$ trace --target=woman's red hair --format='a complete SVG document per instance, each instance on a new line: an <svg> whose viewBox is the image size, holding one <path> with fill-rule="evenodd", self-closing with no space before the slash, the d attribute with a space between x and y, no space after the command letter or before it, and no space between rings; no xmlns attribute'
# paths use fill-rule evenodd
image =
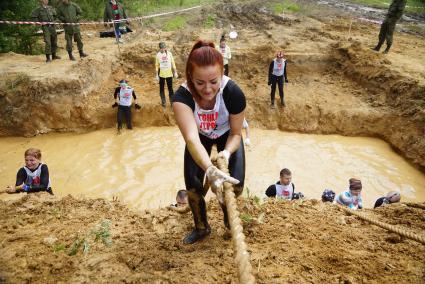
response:
<svg viewBox="0 0 425 284"><path fill-rule="evenodd" d="M194 45L189 55L186 66L186 78L189 89L194 96L199 97L194 87L192 79L193 72L196 66L197 67L212 66L219 65L221 72L222 76L224 67L223 62L223 58L221 53L215 49L215 46L213 42L201 40L198 40Z"/></svg>

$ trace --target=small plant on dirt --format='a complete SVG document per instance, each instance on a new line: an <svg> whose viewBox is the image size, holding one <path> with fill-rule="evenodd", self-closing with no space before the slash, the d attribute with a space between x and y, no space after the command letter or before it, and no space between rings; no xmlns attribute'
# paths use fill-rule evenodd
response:
<svg viewBox="0 0 425 284"><path fill-rule="evenodd" d="M215 25L216 16L213 14L208 14L208 15L203 24L204 28L213 28Z"/></svg>
<svg viewBox="0 0 425 284"><path fill-rule="evenodd" d="M18 73L17 75L12 78L10 78L6 79L5 84L5 85L8 89L12 91L16 89L19 85L30 82L30 79L28 75L23 73Z"/></svg>
<svg viewBox="0 0 425 284"><path fill-rule="evenodd" d="M99 224L98 224L85 235L86 236L81 237L77 236L77 237L72 244L68 252L68 255L72 256L77 254L80 249L82 248L83 253L86 254L90 251L90 239L95 239L92 241L96 242L101 241L104 245L108 246L112 245L112 242L110 230L110 220L105 219Z"/></svg>
<svg viewBox="0 0 425 284"><path fill-rule="evenodd" d="M240 218L243 222L248 224L252 223L252 222L254 219L251 215L246 213L242 213L240 216Z"/></svg>
<svg viewBox="0 0 425 284"><path fill-rule="evenodd" d="M178 16L174 17L165 23L164 30L167 31L174 31L183 28L186 24L186 19L181 16Z"/></svg>
<svg viewBox="0 0 425 284"><path fill-rule="evenodd" d="M300 10L300 6L295 3L291 1L286 1L283 1L283 3L276 3L273 7L273 12L276 14L281 14L286 11L293 12L297 12Z"/></svg>
<svg viewBox="0 0 425 284"><path fill-rule="evenodd" d="M299 199L293 202L292 205L293 209L297 208L303 205L304 201L304 199L300 198L302 199Z"/></svg>
<svg viewBox="0 0 425 284"><path fill-rule="evenodd" d="M261 198L251 193L251 192L247 186L246 191L246 198L250 201L252 201L257 208L261 208L262 206L261 202Z"/></svg>
<svg viewBox="0 0 425 284"><path fill-rule="evenodd" d="M54 252L57 252L64 251L66 247L64 244L57 244L59 245L55 245L53 248Z"/></svg>
<svg viewBox="0 0 425 284"><path fill-rule="evenodd" d="M97 229L94 230L93 233L95 236L95 241L101 240L104 245L110 246L112 243L111 235L110 230L110 220L103 220L100 225L101 226L98 225Z"/></svg>

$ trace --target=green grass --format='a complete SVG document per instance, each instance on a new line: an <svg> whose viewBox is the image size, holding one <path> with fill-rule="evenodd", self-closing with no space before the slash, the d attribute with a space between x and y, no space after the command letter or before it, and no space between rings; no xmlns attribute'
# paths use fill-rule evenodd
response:
<svg viewBox="0 0 425 284"><path fill-rule="evenodd" d="M186 21L184 17L180 16L176 16L165 22L164 27L163 26L164 31L174 31L182 28L186 25Z"/></svg>
<svg viewBox="0 0 425 284"><path fill-rule="evenodd" d="M170 11L178 9L181 9L204 4L214 3L216 1L210 0L154 0L148 1L130 0L125 1L125 6L130 15L145 15Z"/></svg>
<svg viewBox="0 0 425 284"><path fill-rule="evenodd" d="M101 223L98 224L87 233L83 236L77 236L72 243L67 253L69 256L73 256L77 254L81 249L84 254L87 254L90 249L90 241L95 243L100 241L106 246L112 246L112 236L110 231L110 227L111 221L107 219L103 219ZM66 247L61 244L53 248L55 252L64 251Z"/></svg>
<svg viewBox="0 0 425 284"><path fill-rule="evenodd" d="M278 3L275 3L272 7L273 12L276 14L281 14L285 12L296 12L300 11L300 6L294 2L286 0Z"/></svg>
<svg viewBox="0 0 425 284"><path fill-rule="evenodd" d="M208 14L208 15L203 24L204 28L213 28L215 25L216 16L213 14Z"/></svg>
<svg viewBox="0 0 425 284"><path fill-rule="evenodd" d="M251 223L254 219L251 215L246 213L242 213L240 216L240 219L245 223Z"/></svg>
<svg viewBox="0 0 425 284"><path fill-rule="evenodd" d="M409 13L414 13L425 14L425 1L421 0L408 0L407 3L405 11ZM378 8L388 8L392 0L350 0L350 2L357 3L364 5L365 5Z"/></svg>

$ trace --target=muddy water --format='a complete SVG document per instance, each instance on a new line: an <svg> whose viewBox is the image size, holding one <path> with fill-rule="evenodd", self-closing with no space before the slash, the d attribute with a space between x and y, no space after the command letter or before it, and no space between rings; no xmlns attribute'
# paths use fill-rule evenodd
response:
<svg viewBox="0 0 425 284"><path fill-rule="evenodd" d="M75 196L100 197L110 199L114 196L138 209L155 208L168 205L174 201L176 190L184 188L183 169L183 158L184 142L177 128L164 127L138 129L126 131L121 135L116 135L114 129L108 129L86 134L55 134L29 138L0 138L0 161L0 187L14 182L16 172L23 163L23 152L30 147L42 148L43 160L49 167L52 185L55 193L60 196L71 194ZM265 189L277 180L281 167L288 167L293 173L293 180L297 191L301 191L309 198L319 198L324 188L331 188L338 192L346 189L348 178L354 176L360 178L363 182L365 206L371 208L375 199L390 190L399 189L405 201L425 201L425 176L392 151L387 144L377 139L367 138L351 138L334 135L311 135L252 129L251 145L247 150L247 172L246 185L251 193L263 197ZM3 194L0 198L5 199L17 198L17 195L7 195Z"/></svg>

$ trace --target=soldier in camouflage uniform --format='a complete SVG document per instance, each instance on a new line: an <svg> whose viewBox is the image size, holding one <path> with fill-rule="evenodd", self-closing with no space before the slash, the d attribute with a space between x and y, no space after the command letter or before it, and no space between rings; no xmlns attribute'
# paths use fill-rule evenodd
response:
<svg viewBox="0 0 425 284"><path fill-rule="evenodd" d="M83 45L80 30L80 25L64 25L66 43L66 48L69 55L69 60L76 61L72 53L72 48L73 42L72 44L73 39L76 41L80 56L82 58L87 56L83 50ZM81 8L76 4L67 0L62 0L62 3L57 7L58 13L58 18L64 23L78 23L82 12Z"/></svg>
<svg viewBox="0 0 425 284"><path fill-rule="evenodd" d="M51 62L51 60L60 59L60 57L56 55L57 47L57 35L55 25L51 24L42 25L42 29L44 38L45 45L46 63ZM48 5L49 0L39 0L41 6L32 11L31 15L32 21L45 22L54 22L56 15L56 10L52 7Z"/></svg>
<svg viewBox="0 0 425 284"><path fill-rule="evenodd" d="M379 41L377 46L372 50L379 51L386 39L387 46L384 53L388 53L391 47L393 40L393 34L395 29L396 23L401 17L405 8L407 0L393 0L390 6L387 14L385 19L382 24L379 35Z"/></svg>

